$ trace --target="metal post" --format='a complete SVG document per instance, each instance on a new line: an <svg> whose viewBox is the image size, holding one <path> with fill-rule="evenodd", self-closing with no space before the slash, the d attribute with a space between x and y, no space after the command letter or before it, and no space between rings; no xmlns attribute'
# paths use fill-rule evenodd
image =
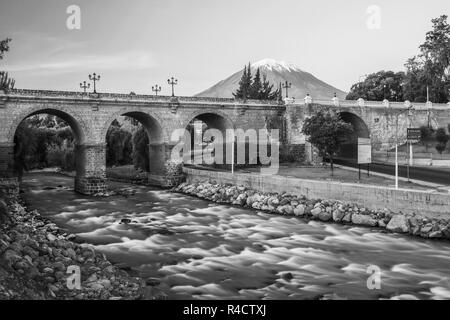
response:
<svg viewBox="0 0 450 320"><path fill-rule="evenodd" d="M395 188L398 189L398 117L399 115L397 113L396 120L396 129L395 150Z"/></svg>
<svg viewBox="0 0 450 320"><path fill-rule="evenodd" d="M231 159L232 157L231 169L231 173L234 174L234 156L235 150L234 152L235 144L235 137L233 136L232 144Z"/></svg>
<svg viewBox="0 0 450 320"><path fill-rule="evenodd" d="M407 166L407 180L409 184L410 181L410 162L409 160L411 159L408 159ZM411 145L411 142L406 142L410 145Z"/></svg>
<svg viewBox="0 0 450 320"><path fill-rule="evenodd" d="M358 173L359 171L358 179L361 180L361 164L358 164L358 170L359 168Z"/></svg>

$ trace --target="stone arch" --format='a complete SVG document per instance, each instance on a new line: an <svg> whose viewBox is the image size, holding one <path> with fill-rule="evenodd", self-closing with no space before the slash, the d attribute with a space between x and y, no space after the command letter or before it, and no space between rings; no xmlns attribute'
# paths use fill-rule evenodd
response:
<svg viewBox="0 0 450 320"><path fill-rule="evenodd" d="M162 125L162 122L160 118L152 113L136 108L137 109L124 108L110 116L106 122L101 132L101 141L106 142L106 137L108 129L114 120L121 116L127 116L133 118L143 125L147 133L149 140L149 174L153 176L162 176L164 169L164 165L167 158L168 149L166 151L166 143L168 140L167 134Z"/></svg>
<svg viewBox="0 0 450 320"><path fill-rule="evenodd" d="M156 114L152 112L146 110L144 111L140 108L123 108L109 116L103 126L99 136L100 141L106 141L106 135L108 130L110 126L114 120L121 116L129 116L135 119L141 123L146 129L149 135L149 139L151 139L151 143L165 143L169 141L169 137L167 132L164 128L162 124L164 123L162 119Z"/></svg>
<svg viewBox="0 0 450 320"><path fill-rule="evenodd" d="M47 114L56 116L68 123L72 130L75 140L75 161L76 167L75 190L80 191L78 180L81 178L86 176L87 166L87 162L86 160L87 156L85 152L85 145L89 135L88 128L84 120L71 110L67 108L62 108L54 106L50 107L34 106L36 107L28 108L15 117L11 125L7 138L13 147L15 134L21 122L28 118L28 117L40 114ZM12 149L11 156L11 162L14 163L14 152ZM104 189L104 184L97 190L100 191ZM81 193L85 193L82 189Z"/></svg>
<svg viewBox="0 0 450 320"><path fill-rule="evenodd" d="M77 144L83 144L88 136L89 127L81 117L71 110L67 108L62 108L53 106L51 107L46 107L36 106L31 108L28 108L15 117L10 127L7 137L8 142L13 143L15 134L17 129L22 121L31 116L39 114L48 114L56 116L62 119L68 123L74 133L76 139Z"/></svg>
<svg viewBox="0 0 450 320"><path fill-rule="evenodd" d="M204 110L206 111L200 110L202 111L197 111L190 114L182 125L182 128L186 128L194 119L198 119L204 122L209 126L216 129L222 130L231 129L235 129L235 126L234 122L228 114L222 111L218 110Z"/></svg>
<svg viewBox="0 0 450 320"><path fill-rule="evenodd" d="M339 114L342 120L352 125L354 131L352 135L344 142L338 155L339 157L355 159L357 158L357 148L358 138L370 138L370 131L367 125L361 117L352 112L345 111L341 111Z"/></svg>
<svg viewBox="0 0 450 320"><path fill-rule="evenodd" d="M200 157L201 153L198 151L204 148L207 154L212 154L211 148L214 148L213 155L214 153L214 160L215 164L220 166L228 164L232 153L227 146L227 142L229 147L231 147L230 141L226 140L232 137L227 135L227 129L236 129L233 121L228 114L220 110L198 110L198 111L191 113L183 124L183 128L189 131L191 138L191 156L185 159L185 161L191 161L196 164L204 163L206 159ZM199 120L207 126L201 129L217 129L222 135L222 140L212 140L205 139L201 144L201 148L198 140L199 136L194 133L198 130L190 126L195 120ZM213 136L217 133L210 132ZM202 136L202 138L206 138L206 136Z"/></svg>

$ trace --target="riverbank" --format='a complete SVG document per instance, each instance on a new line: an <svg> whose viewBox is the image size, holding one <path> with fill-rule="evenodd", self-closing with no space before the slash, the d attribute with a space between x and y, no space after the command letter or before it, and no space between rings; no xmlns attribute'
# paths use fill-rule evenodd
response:
<svg viewBox="0 0 450 320"><path fill-rule="evenodd" d="M57 299L106 299L113 300L150 298L144 283L138 278L132 277L109 262L103 254L96 252L91 245L81 245L73 242L75 235L63 233L56 225L40 215L37 211L28 211L19 200L15 199L7 205L1 200L0 209L4 220L0 226L0 300L11 299L17 300L28 299L38 300ZM79 275L80 285L77 290L77 275ZM68 273L77 269L81 272Z"/></svg>
<svg viewBox="0 0 450 320"><path fill-rule="evenodd" d="M444 239L450 239L450 221L446 219L431 218L412 213L393 212L387 208L382 210L370 210L357 204L347 203L335 200L308 199L303 196L296 196L285 193L266 193L257 191L247 187L221 184L215 184L207 182L199 182L197 183L183 183L176 187L174 191L183 193L219 203L231 204L277 214L300 217L309 220L318 220L322 221L382 228L390 232L403 233L425 238Z"/></svg>

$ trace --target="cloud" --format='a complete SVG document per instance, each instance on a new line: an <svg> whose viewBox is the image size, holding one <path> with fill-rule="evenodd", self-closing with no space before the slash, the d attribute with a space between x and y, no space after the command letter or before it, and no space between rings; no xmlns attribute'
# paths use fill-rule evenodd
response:
<svg viewBox="0 0 450 320"><path fill-rule="evenodd" d="M30 76L38 74L60 74L84 71L101 70L113 70L117 71L128 70L142 70L153 68L156 64L154 58L150 53L138 50L132 50L108 53L103 53L93 52L88 42L82 41L75 41L67 39L34 32L32 33L18 32L12 35L11 51L2 63L5 64L1 68L7 71L17 73L25 73Z"/></svg>
<svg viewBox="0 0 450 320"><path fill-rule="evenodd" d="M85 70L87 71L96 70L112 70L148 69L155 66L155 62L149 53L142 52L123 52L110 55L85 55L81 54L64 57L63 55L57 59L33 60L21 63L20 62L10 64L5 68L11 72L33 72L64 73L77 72Z"/></svg>

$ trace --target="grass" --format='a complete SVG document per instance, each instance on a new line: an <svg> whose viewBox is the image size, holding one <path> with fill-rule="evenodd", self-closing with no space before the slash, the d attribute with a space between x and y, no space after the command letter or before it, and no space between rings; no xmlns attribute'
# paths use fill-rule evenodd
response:
<svg viewBox="0 0 450 320"><path fill-rule="evenodd" d="M361 169L361 180L358 179L358 171L352 171L335 167L333 176L331 176L331 169L328 167L300 167L294 164L281 164L277 175L305 179L340 182L351 183L357 183L384 186L389 186L394 187L394 180L379 176L371 175L367 178L367 169ZM429 188L412 183L401 181L399 181L399 188L411 189L426 190ZM245 172L259 172L259 168L248 168L238 171Z"/></svg>

